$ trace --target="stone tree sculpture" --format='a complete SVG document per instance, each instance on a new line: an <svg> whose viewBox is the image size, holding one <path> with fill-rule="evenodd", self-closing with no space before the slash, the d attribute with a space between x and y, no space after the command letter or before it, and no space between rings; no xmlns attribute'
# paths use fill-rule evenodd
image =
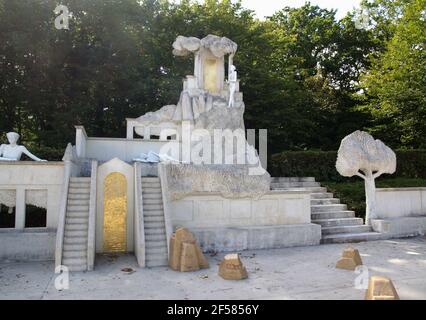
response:
<svg viewBox="0 0 426 320"><path fill-rule="evenodd" d="M343 139L339 148L336 166L337 171L343 176L348 177L358 176L365 180L366 208L366 224L370 225L371 219L375 218L375 208L376 194L375 179L384 174L393 174L396 170L396 154L380 140L375 140L370 134L360 131L356 131Z"/></svg>

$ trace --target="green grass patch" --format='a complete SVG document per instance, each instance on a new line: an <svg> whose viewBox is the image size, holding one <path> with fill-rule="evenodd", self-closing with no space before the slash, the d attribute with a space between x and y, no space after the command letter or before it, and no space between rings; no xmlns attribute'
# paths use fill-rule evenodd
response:
<svg viewBox="0 0 426 320"><path fill-rule="evenodd" d="M337 182L332 181L322 182L320 183L325 187L327 187L328 191L333 193L335 198L340 198L342 204L348 204L348 209L355 211L357 217L365 218L365 212L366 208L365 201L365 196L364 181L360 179L359 181ZM420 187L426 187L426 179L397 178L378 178L376 181L376 188L397 188Z"/></svg>

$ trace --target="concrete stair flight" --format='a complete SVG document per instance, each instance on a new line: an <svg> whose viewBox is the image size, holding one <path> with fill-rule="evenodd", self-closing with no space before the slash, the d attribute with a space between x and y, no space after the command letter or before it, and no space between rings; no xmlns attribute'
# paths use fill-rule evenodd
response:
<svg viewBox="0 0 426 320"><path fill-rule="evenodd" d="M371 227L364 224L363 219L355 217L355 212L348 210L347 205L340 203L340 199L334 198L332 193L327 192L327 188L322 187L313 177L291 178L283 178L272 178L271 185L271 190L302 190L311 192L311 216L312 222L321 225L322 229L322 236L321 243L325 244L332 243L343 243L379 240L381 235L380 233L373 232Z"/></svg>
<svg viewBox="0 0 426 320"><path fill-rule="evenodd" d="M70 271L87 271L87 255L88 233L88 222L90 202L90 187L91 177L71 177L69 186L67 208L66 212L64 236L62 256L62 265L68 267Z"/></svg>
<svg viewBox="0 0 426 320"><path fill-rule="evenodd" d="M145 237L145 252L146 266L149 267L168 266L168 252L166 230L164 214L162 192L160 179L157 177L142 177L142 188L143 208Z"/></svg>

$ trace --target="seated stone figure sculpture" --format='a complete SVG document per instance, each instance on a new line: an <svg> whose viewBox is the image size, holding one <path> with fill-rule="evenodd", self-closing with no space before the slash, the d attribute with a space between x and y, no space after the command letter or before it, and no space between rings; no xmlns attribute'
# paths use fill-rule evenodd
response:
<svg viewBox="0 0 426 320"><path fill-rule="evenodd" d="M30 158L36 161L47 161L41 159L37 157L27 150L25 146L18 145L17 143L20 137L18 133L12 132L7 133L7 138L10 144L2 144L0 147L0 161L20 161L22 154L26 155Z"/></svg>

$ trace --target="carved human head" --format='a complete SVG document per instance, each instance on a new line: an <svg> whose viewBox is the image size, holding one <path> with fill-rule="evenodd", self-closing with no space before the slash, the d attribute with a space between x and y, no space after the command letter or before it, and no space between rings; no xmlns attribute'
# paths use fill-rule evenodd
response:
<svg viewBox="0 0 426 320"><path fill-rule="evenodd" d="M8 134L7 132L7 138L10 144L16 144L20 137L21 136L17 133L13 132L9 132Z"/></svg>
<svg viewBox="0 0 426 320"><path fill-rule="evenodd" d="M231 72L237 71L236 70L236 69L235 65L231 65L230 68Z"/></svg>

